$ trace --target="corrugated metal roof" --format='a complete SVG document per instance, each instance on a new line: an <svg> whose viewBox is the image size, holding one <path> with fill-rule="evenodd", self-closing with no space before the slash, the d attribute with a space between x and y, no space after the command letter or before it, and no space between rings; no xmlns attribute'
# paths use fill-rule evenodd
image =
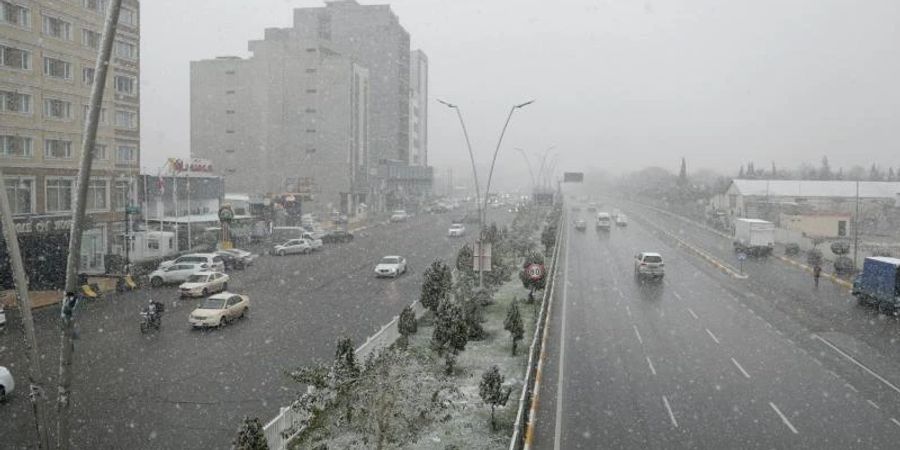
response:
<svg viewBox="0 0 900 450"><path fill-rule="evenodd" d="M856 181L785 180L758 180L736 179L732 182L741 194L747 196L798 197L856 197ZM900 192L900 182L879 182L861 181L859 185L859 197L864 198L875 198L896 199Z"/></svg>

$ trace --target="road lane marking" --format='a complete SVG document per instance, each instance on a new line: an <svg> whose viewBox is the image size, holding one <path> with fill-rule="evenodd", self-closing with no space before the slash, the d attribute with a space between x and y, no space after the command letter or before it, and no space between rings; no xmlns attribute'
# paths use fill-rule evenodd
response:
<svg viewBox="0 0 900 450"><path fill-rule="evenodd" d="M687 311L691 314L693 318L698 320L699 318L695 312L690 308L687 308Z"/></svg>
<svg viewBox="0 0 900 450"><path fill-rule="evenodd" d="M871 400L867 400L867 401L870 405L876 409L880 409L880 408L876 403Z"/></svg>
<svg viewBox="0 0 900 450"><path fill-rule="evenodd" d="M707 328L705 330L710 337L714 340L716 344L720 344L720 342L718 338Z"/></svg>
<svg viewBox="0 0 900 450"><path fill-rule="evenodd" d="M633 327L635 333L638 340L641 345L643 344L643 341L641 336L635 324Z"/></svg>
<svg viewBox="0 0 900 450"><path fill-rule="evenodd" d="M894 418L890 418L891 421L898 426L900 426L900 421L898 421L898 420Z"/></svg>
<svg viewBox="0 0 900 450"><path fill-rule="evenodd" d="M733 363L743 375L745 378L750 379L751 377L737 361L736 359L732 357L731 360Z"/></svg>
<svg viewBox="0 0 900 450"><path fill-rule="evenodd" d="M666 397L667 396L662 396L662 399L665 407L668 413L670 419L672 423L675 428L678 428L678 423L674 415L670 405Z"/></svg>
<svg viewBox="0 0 900 450"><path fill-rule="evenodd" d="M620 298L624 299L625 297L624 293L619 289L617 288L615 289L618 294Z"/></svg>
<svg viewBox="0 0 900 450"><path fill-rule="evenodd" d="M655 376L657 373L649 357L646 357L647 362L652 373Z"/></svg>
<svg viewBox="0 0 900 450"><path fill-rule="evenodd" d="M628 316L628 317L632 317L632 314L630 310L630 307L626 305L626 312Z"/></svg>
<svg viewBox="0 0 900 450"><path fill-rule="evenodd" d="M779 409L773 402L768 402L771 407L781 419L786 426L795 434L799 434L798 430L797 430L783 413Z"/></svg>
<svg viewBox="0 0 900 450"><path fill-rule="evenodd" d="M857 393L860 392L854 386L848 383L845 383L845 387L846 387L853 391Z"/></svg>
<svg viewBox="0 0 900 450"><path fill-rule="evenodd" d="M557 392L554 445L554 449L559 450L561 448L561 430L563 403L563 389L565 352L566 320L567 290L569 283L569 248L568 241L565 241L565 253L564 262L565 266L562 296L562 306L561 329L560 334L561 338L557 386Z"/></svg>
<svg viewBox="0 0 900 450"><path fill-rule="evenodd" d="M865 371L899 394L900 392L900 388L899 388L887 380L840 349L825 339L817 335L813 335L814 339L817 339Z"/></svg>
<svg viewBox="0 0 900 450"><path fill-rule="evenodd" d="M682 300L682 298L677 292L673 291L672 293L675 298L679 300Z"/></svg>

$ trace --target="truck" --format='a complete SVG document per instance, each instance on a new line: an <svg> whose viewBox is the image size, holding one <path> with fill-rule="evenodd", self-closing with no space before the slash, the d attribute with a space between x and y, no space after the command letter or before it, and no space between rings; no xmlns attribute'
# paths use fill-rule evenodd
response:
<svg viewBox="0 0 900 450"><path fill-rule="evenodd" d="M888 257L867 257L864 261L862 272L854 279L851 292L857 299L859 303L878 306L879 310L886 313L895 313L900 305L900 259Z"/></svg>
<svg viewBox="0 0 900 450"><path fill-rule="evenodd" d="M764 220L743 218L736 218L734 226L734 237L733 244L735 252L747 254L754 256L767 256L772 253L774 246L774 240L775 228L773 223Z"/></svg>

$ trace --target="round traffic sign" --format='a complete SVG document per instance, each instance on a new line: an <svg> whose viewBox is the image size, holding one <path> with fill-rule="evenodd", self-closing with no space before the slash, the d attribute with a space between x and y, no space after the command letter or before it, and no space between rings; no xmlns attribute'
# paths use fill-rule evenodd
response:
<svg viewBox="0 0 900 450"><path fill-rule="evenodd" d="M741 252L737 254L737 258L739 261L743 261L747 259L747 255L745 253Z"/></svg>
<svg viewBox="0 0 900 450"><path fill-rule="evenodd" d="M525 269L527 275L530 280L535 281L542 279L544 275L544 269L543 265L539 264L529 264Z"/></svg>

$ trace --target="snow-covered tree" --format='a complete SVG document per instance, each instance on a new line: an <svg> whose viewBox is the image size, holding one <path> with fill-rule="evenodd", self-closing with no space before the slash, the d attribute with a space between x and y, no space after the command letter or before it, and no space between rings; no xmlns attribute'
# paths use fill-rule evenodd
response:
<svg viewBox="0 0 900 450"><path fill-rule="evenodd" d="M456 265L457 270L462 273L471 275L474 271L474 252L471 246L467 244L461 248L457 254Z"/></svg>
<svg viewBox="0 0 900 450"><path fill-rule="evenodd" d="M556 238L557 228L555 224L548 224L544 229L541 235L541 242L545 248L545 252L549 254L554 246Z"/></svg>
<svg viewBox="0 0 900 450"><path fill-rule="evenodd" d="M523 339L524 335L524 327L520 312L515 298L510 304L504 323L504 329L510 333L512 341L512 356L516 355L517 344L519 340Z"/></svg>
<svg viewBox="0 0 900 450"><path fill-rule="evenodd" d="M450 269L446 264L439 260L435 260L424 272L424 280L421 289L420 301L423 306L434 312L436 312L442 300L448 297L452 286L452 273Z"/></svg>
<svg viewBox="0 0 900 450"><path fill-rule="evenodd" d="M538 280L532 280L527 274L525 269L532 264L544 264L544 256L537 252L531 252L525 259L522 266L522 269L519 274L523 287L530 290L529 301L533 298L533 292L536 290L542 290L545 285L545 277Z"/></svg>
<svg viewBox="0 0 900 450"><path fill-rule="evenodd" d="M258 418L245 417L240 425L237 436L233 442L233 448L236 450L268 450L268 443L263 431L263 426Z"/></svg>
<svg viewBox="0 0 900 450"><path fill-rule="evenodd" d="M415 314L410 306L406 306L401 313L398 320L398 330L401 335L400 344L404 349L408 344L408 336L417 332L417 321Z"/></svg>
<svg viewBox="0 0 900 450"><path fill-rule="evenodd" d="M490 299L490 295L485 288L477 288L474 294L468 298L457 298L458 302L462 305L463 313L468 331L468 339L475 341L485 338L485 331L481 324L484 321L483 316L483 306L482 299L486 294Z"/></svg>
<svg viewBox="0 0 900 450"><path fill-rule="evenodd" d="M441 356L446 353L451 354L448 358L448 365L446 371L448 375L452 373L453 367L453 361L449 358L455 359L455 354L464 350L468 340L468 329L462 309L452 301L448 300L443 300L438 310L432 337L432 346Z"/></svg>
<svg viewBox="0 0 900 450"><path fill-rule="evenodd" d="M487 404L491 406L491 422L492 430L496 431L495 410L497 406L505 406L511 393L511 388L503 388L504 376L500 374L498 366L494 365L488 370L483 373L481 381L479 385L479 393L482 400Z"/></svg>

